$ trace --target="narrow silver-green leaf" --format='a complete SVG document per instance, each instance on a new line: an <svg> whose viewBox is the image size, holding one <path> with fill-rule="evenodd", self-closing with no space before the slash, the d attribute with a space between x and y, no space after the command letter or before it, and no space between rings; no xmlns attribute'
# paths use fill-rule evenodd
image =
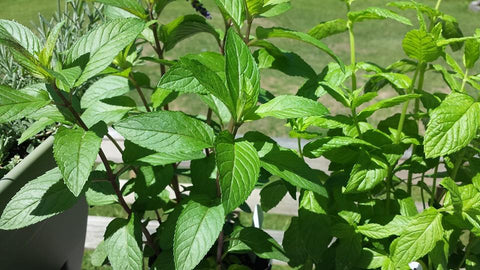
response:
<svg viewBox="0 0 480 270"><path fill-rule="evenodd" d="M92 131L86 131L78 129L70 129L62 127L61 126L55 135L54 146L54 157L64 178L64 182L73 194L77 196L82 192L83 188L89 177L90 172L91 172L100 148L102 138L98 136Z"/></svg>
<svg viewBox="0 0 480 270"><path fill-rule="evenodd" d="M480 104L468 95L460 93L452 93L442 102L440 106L433 110L430 114L430 120L425 133L425 153L427 158L432 158L440 156L444 156L458 151L469 144L474 137L480 125Z"/></svg>
<svg viewBox="0 0 480 270"><path fill-rule="evenodd" d="M180 270L190 270L194 269L207 253L213 245L218 237L223 227L225 217L223 205L214 203L208 198L200 197L193 197L186 205L179 217L175 227L173 250L175 269Z"/></svg>
<svg viewBox="0 0 480 270"><path fill-rule="evenodd" d="M84 63L83 73L78 79L76 83L77 86L81 84L90 78L98 74L110 65L119 52L136 39L137 36L143 31L145 24L142 20L133 18L112 20L100 25L79 39L68 51L66 60L67 64L71 64L75 61L80 61Z"/></svg>
<svg viewBox="0 0 480 270"><path fill-rule="evenodd" d="M7 86L0 86L0 123L3 123L23 118L33 114L43 107L50 103L49 99L41 96L34 97L20 91L11 88Z"/></svg>
<svg viewBox="0 0 480 270"><path fill-rule="evenodd" d="M213 146L214 136L213 129L205 123L189 116L181 112L167 111L158 111L130 117L123 120L113 127L128 140L145 148L160 152L191 151L201 150Z"/></svg>
<svg viewBox="0 0 480 270"><path fill-rule="evenodd" d="M260 161L256 150L250 142L245 141L235 142L233 136L227 132L223 132L218 136L215 144L216 160L219 172L222 202L226 213L233 211L245 201L253 190L258 179L260 168Z"/></svg>
<svg viewBox="0 0 480 270"><path fill-rule="evenodd" d="M59 169L55 168L47 172L43 175L29 182L17 192L4 209L0 221L0 230L12 230L22 228L39 222L62 212L68 209L74 205L77 199L68 189L62 181L62 175Z"/></svg>

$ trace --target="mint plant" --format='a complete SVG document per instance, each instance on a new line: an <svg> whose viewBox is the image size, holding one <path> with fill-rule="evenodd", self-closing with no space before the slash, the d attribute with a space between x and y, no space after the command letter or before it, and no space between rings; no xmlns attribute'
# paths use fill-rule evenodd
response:
<svg viewBox="0 0 480 270"><path fill-rule="evenodd" d="M120 204L129 217L117 218L108 225L103 241L93 254L95 266L109 263L116 269L266 269L269 265L260 259L283 261L298 269L407 269L414 264L430 269L475 268L479 264L480 169L478 165L480 112L478 75L472 74L480 53L479 33L465 37L454 18L440 11L441 0L433 8L417 2L391 2L390 9L377 6L357 11L354 0L344 0L347 12L346 17L321 23L306 33L278 27L254 27L254 19L276 16L292 8L288 0L215 0L226 28L217 30L207 21L213 14L198 1L187 1L198 14L183 15L166 24L158 22L170 0L96 0L103 8L106 19L65 49L56 47L58 31L52 31L44 43L26 27L11 21L0 20L0 44L7 48L20 65L44 84L16 91L7 86L0 86L0 123L26 118L35 120L39 130L48 123L58 123L53 150L58 167L31 181L14 196L0 217L0 229L13 230L33 224L66 210L85 197L90 206ZM402 43L407 58L383 67L370 62L357 61L355 31L365 20L390 20L411 26ZM299 201L298 216L293 217L281 245L260 228L241 226L237 212L247 210L246 200L255 188L261 188L261 206L267 212L288 195ZM238 134L243 124L269 117L283 119L291 128L290 136L298 140L298 150L283 148L267 135L254 131ZM261 87L261 70L269 68L306 79L295 95L277 95ZM297 54L278 48L271 39L286 38L311 45L312 49L329 55L332 60L319 74ZM209 33L219 51L185 55L172 61L164 57L181 41L200 32ZM187 93L194 94L209 107L205 115L192 115L170 110L169 104L179 96ZM350 64L345 64L321 39L335 34L348 34L350 42ZM423 88L427 71L444 79L449 92L442 93ZM110 161L100 145L103 137L108 137L122 154L123 162L119 164ZM317 100L326 94L345 107L350 114L333 114ZM329 169L325 172L311 168L305 161L321 157L330 161ZM158 65L159 81L155 82L138 68L145 63ZM401 111L372 125L372 115L399 105ZM112 127L125 138L124 148L113 139L107 127ZM393 8L416 12L417 23L395 12ZM159 225L154 234L146 230L151 218L153 212ZM376 100L379 91L395 91L396 97ZM127 170L136 174L121 187L119 179ZM179 183L179 176L188 176L192 185L184 188ZM463 52L463 68L452 55L455 51ZM129 205L124 197L134 193L135 202ZM145 47L151 47L154 55L145 55ZM141 102L139 107L131 97L135 93ZM189 168L178 167L182 161L189 161ZM418 189L421 193L421 203L414 195ZM103 164L94 166L98 155ZM309 140L303 148L301 140ZM171 200L168 187L174 192Z"/></svg>

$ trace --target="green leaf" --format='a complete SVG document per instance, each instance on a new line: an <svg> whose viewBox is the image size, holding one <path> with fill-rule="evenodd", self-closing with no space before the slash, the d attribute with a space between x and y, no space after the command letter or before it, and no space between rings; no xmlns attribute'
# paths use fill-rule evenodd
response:
<svg viewBox="0 0 480 270"><path fill-rule="evenodd" d="M337 19L329 21L320 23L309 31L308 34L317 39L322 39L326 37L345 32L348 30L347 23L347 21L343 19Z"/></svg>
<svg viewBox="0 0 480 270"><path fill-rule="evenodd" d="M309 44L314 46L323 51L333 58L340 66L343 71L345 69L344 64L340 58L334 54L334 52L330 49L322 42L308 34L287 29L278 27L272 28L264 28L260 26L256 29L256 34L258 39L277 38L286 38L298 40Z"/></svg>
<svg viewBox="0 0 480 270"><path fill-rule="evenodd" d="M110 182L106 181L107 177L106 172L100 172L96 171L91 174L96 174L101 175L104 181L99 181L91 182L88 189L85 194L86 199L89 206L93 206L106 205L112 204L118 201L118 197L117 197L113 188Z"/></svg>
<svg viewBox="0 0 480 270"><path fill-rule="evenodd" d="M95 103L91 106L85 110L81 117L85 123L89 128L101 121L105 122L108 125L119 121L130 111L136 108L136 104L134 100L128 97L124 96L119 96L121 97L116 97L100 102Z"/></svg>
<svg viewBox="0 0 480 270"><path fill-rule="evenodd" d="M365 119L372 115L374 113L381 109L388 108L399 105L409 100L422 97L418 94L405 94L407 95L403 95L392 97L393 98L384 99L378 102L363 109L358 115L358 119Z"/></svg>
<svg viewBox="0 0 480 270"><path fill-rule="evenodd" d="M253 190L258 179L260 168L260 162L257 152L252 144L246 141L234 142L233 136L227 132L222 132L217 138L215 145L216 159L219 173L222 201L225 209L225 213L229 213L234 210L244 202Z"/></svg>
<svg viewBox="0 0 480 270"><path fill-rule="evenodd" d="M324 197L328 197L326 190L321 181L326 178L324 175L310 168L296 153L289 149L279 147L276 142L261 133L255 132L249 132L243 137L253 143L259 153L261 166L262 167L273 175L277 176L297 187L312 191Z"/></svg>
<svg viewBox="0 0 480 270"><path fill-rule="evenodd" d="M287 189L285 185L282 181L276 181L271 183L270 183L263 187L260 193L260 201L263 211L267 212L276 206L284 197L287 193Z"/></svg>
<svg viewBox="0 0 480 270"><path fill-rule="evenodd" d="M44 130L46 127L51 125L55 123L55 121L48 118L40 118L40 119L32 124L23 132L21 136L18 140L18 144L20 144L31 138L37 134L38 133Z"/></svg>
<svg viewBox="0 0 480 270"><path fill-rule="evenodd" d="M103 139L92 131L86 131L78 129L70 129L62 127L61 126L55 135L54 146L54 157L64 178L64 182L73 194L77 196L81 193L92 169L99 151L102 140Z"/></svg>
<svg viewBox="0 0 480 270"><path fill-rule="evenodd" d="M371 7L364 10L349 12L348 15L349 20L353 22L353 23L368 20L391 19L407 25L412 25L409 19L398 14L390 10L382 8L375 7Z"/></svg>
<svg viewBox="0 0 480 270"><path fill-rule="evenodd" d="M105 245L107 252L109 261L114 269L129 269L134 270L143 268L142 237L141 220L133 213L128 220L118 218L113 220L108 226L105 233Z"/></svg>
<svg viewBox="0 0 480 270"><path fill-rule="evenodd" d="M12 230L22 228L39 222L67 210L75 204L77 200L72 194L61 180L62 176L58 167L47 172L43 175L29 182L17 192L4 209L0 221L0 230Z"/></svg>
<svg viewBox="0 0 480 270"><path fill-rule="evenodd" d="M142 165L162 166L188 160L192 160L204 158L205 154L203 150L199 150L191 152L187 151L188 152L158 152L148 149L139 146L127 140L125 142L125 149L122 157L124 162L129 164Z"/></svg>
<svg viewBox="0 0 480 270"><path fill-rule="evenodd" d="M440 184L446 189L448 190L450 198L450 201L457 212L462 210L462 197L457 185L450 177L447 177L442 180Z"/></svg>
<svg viewBox="0 0 480 270"><path fill-rule="evenodd" d="M17 43L32 55L35 55L35 53L40 51L41 43L39 39L31 30L24 26L18 23L13 21L6 20L0 19L0 44L4 44L6 42L12 42Z"/></svg>
<svg viewBox="0 0 480 270"><path fill-rule="evenodd" d="M127 78L116 76L108 76L101 79L92 84L85 92L82 96L81 101L81 108L88 108L90 107L99 101L105 99L123 95L129 92L130 90Z"/></svg>
<svg viewBox="0 0 480 270"><path fill-rule="evenodd" d="M128 140L145 148L160 152L165 152L194 151L212 147L214 139L214 133L211 127L199 120L193 118L181 112L165 111L158 111L129 117L114 125L115 129Z"/></svg>
<svg viewBox="0 0 480 270"><path fill-rule="evenodd" d="M64 24L64 20L53 27L49 34L46 42L44 47L40 53L39 56L40 62L42 62L45 66L49 66L53 53L54 50L61 30Z"/></svg>
<svg viewBox="0 0 480 270"><path fill-rule="evenodd" d="M47 98L39 96L35 97L9 87L0 85L0 123L8 122L26 117L36 113L40 109L50 103L50 101L47 96Z"/></svg>
<svg viewBox="0 0 480 270"><path fill-rule="evenodd" d="M364 192L372 189L382 182L387 175L388 171L388 164L383 160L375 156L364 156L360 161L353 166L348 183L346 187L345 193Z"/></svg>
<svg viewBox="0 0 480 270"><path fill-rule="evenodd" d="M391 251L391 258L396 267L404 267L409 263L418 259L429 253L435 246L437 241L441 240L443 236L442 215L435 208L429 208L414 218L407 226L404 232L398 239L396 243Z"/></svg>
<svg viewBox="0 0 480 270"><path fill-rule="evenodd" d="M299 266L304 264L308 258L308 253L305 247L303 240L303 233L300 229L299 223L298 221L298 217L292 217L290 225L284 234L282 245L284 247L286 255L289 259L289 266Z"/></svg>
<svg viewBox="0 0 480 270"><path fill-rule="evenodd" d="M101 241L100 243L91 254L90 261L93 266L99 267L103 265L108 255L106 245L104 241Z"/></svg>
<svg viewBox="0 0 480 270"><path fill-rule="evenodd" d="M377 76L385 78L387 80L394 86L401 89L407 89L411 86L412 82L410 78L407 75L399 73L379 73L374 75L375 78Z"/></svg>
<svg viewBox="0 0 480 270"><path fill-rule="evenodd" d="M148 17L148 15L142 5L136 0L90 0L92 1L120 8L143 19L149 18Z"/></svg>
<svg viewBox="0 0 480 270"><path fill-rule="evenodd" d="M252 227L247 227L234 232L231 236L232 239L238 240L247 246L254 253L261 258L268 259L273 259L285 262L288 262L289 259L287 258L283 249L269 234L260 229Z"/></svg>
<svg viewBox="0 0 480 270"><path fill-rule="evenodd" d="M67 65L78 64L76 63L81 62L83 69L83 73L74 85L78 86L99 73L109 66L117 55L121 51L127 46L134 41L139 34L143 31L145 24L142 20L133 18L127 18L125 19L118 19L107 22L98 26L76 41L74 45L68 50L66 57Z"/></svg>
<svg viewBox="0 0 480 270"><path fill-rule="evenodd" d="M448 155L457 151L468 145L475 135L480 125L480 103L476 102L469 95L458 93L452 93L445 98L441 105L430 113L430 118L425 135L425 154L427 158L431 158Z"/></svg>
<svg viewBox="0 0 480 270"><path fill-rule="evenodd" d="M245 1L248 12L250 15L251 16L255 16L260 14L261 12L262 14L264 3L265 5L264 0L247 0Z"/></svg>
<svg viewBox="0 0 480 270"><path fill-rule="evenodd" d="M180 270L189 270L194 269L207 253L218 238L219 234L223 227L225 217L223 205L214 203L209 199L202 197L196 197L189 200L179 217L175 228L173 252L174 253L175 269Z"/></svg>
<svg viewBox="0 0 480 270"><path fill-rule="evenodd" d="M230 92L230 96L236 106L237 118L242 116L242 114L257 104L260 87L260 77L257 65L249 49L245 43L232 27L228 32L226 38L225 50L226 68L225 66L227 84Z"/></svg>
<svg viewBox="0 0 480 270"><path fill-rule="evenodd" d="M402 45L403 49L408 56L421 62L431 62L437 59L441 55L442 51L440 47L437 47L434 37L429 33L422 30L415 30L408 31L403 40Z"/></svg>
<svg viewBox="0 0 480 270"><path fill-rule="evenodd" d="M474 40L470 39L465 42L465 49L463 58L464 66L468 69L473 68L477 60L479 59L480 55L480 43L478 40Z"/></svg>
<svg viewBox="0 0 480 270"><path fill-rule="evenodd" d="M282 95L275 98L264 104L262 104L255 110L255 114L261 117L273 117L281 119L299 118L303 117L316 116L322 116L329 113L328 109L320 103L303 97L290 95Z"/></svg>
<svg viewBox="0 0 480 270"><path fill-rule="evenodd" d="M259 15L262 17L273 17L282 14L291 9L292 5L289 0L268 0L270 1L266 1L265 5L264 5L262 13Z"/></svg>
<svg viewBox="0 0 480 270"><path fill-rule="evenodd" d="M192 36L196 34L204 32L210 34L219 42L220 38L218 33L213 26L208 23L203 16L195 15L183 15L185 16L180 16L171 22L160 27L159 34L160 39L164 44L164 50L168 51L174 48L179 42Z"/></svg>
<svg viewBox="0 0 480 270"><path fill-rule="evenodd" d="M387 254L385 254L382 252L368 248L363 248L360 257L359 261L358 261L356 266L361 268L368 269L377 269L381 267L388 258Z"/></svg>
<svg viewBox="0 0 480 270"><path fill-rule="evenodd" d="M215 0L216 5L217 5L224 15L225 13L226 17L228 17L232 19L235 24L239 27L241 27L242 26L245 19L245 1L243 0Z"/></svg>
<svg viewBox="0 0 480 270"><path fill-rule="evenodd" d="M376 149L377 147L363 140L349 137L335 136L337 137L325 137L309 143L304 147L304 155L311 158L316 158L330 151L341 148L345 146L355 145L360 146L365 146Z"/></svg>
<svg viewBox="0 0 480 270"><path fill-rule="evenodd" d="M446 39L462 38L463 34L456 19L454 17L444 14L443 14L437 19L439 19L442 25L442 36ZM451 47L453 51L457 51L461 49L463 45L463 42L455 42L450 44Z"/></svg>

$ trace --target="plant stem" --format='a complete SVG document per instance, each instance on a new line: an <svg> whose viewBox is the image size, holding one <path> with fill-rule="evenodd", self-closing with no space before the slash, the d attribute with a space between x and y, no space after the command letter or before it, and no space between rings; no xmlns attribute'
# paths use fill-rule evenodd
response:
<svg viewBox="0 0 480 270"><path fill-rule="evenodd" d="M348 27L349 32L350 44L350 57L351 61L352 75L351 80L352 84L351 88L352 92L357 89L356 67L356 62L355 43L355 39L353 29L353 24L350 23Z"/></svg>
<svg viewBox="0 0 480 270"><path fill-rule="evenodd" d="M436 7L435 5L435 10L439 10L439 8L441 4L442 0L437 0Z"/></svg>
<svg viewBox="0 0 480 270"><path fill-rule="evenodd" d="M433 175L434 173L434 175L432 187L432 200L434 204L436 203L436 199L435 195L437 186L437 178L439 163L435 166L434 171Z"/></svg>
<svg viewBox="0 0 480 270"><path fill-rule="evenodd" d="M423 209L426 209L425 199L424 196L424 192L423 188L420 189L421 193L421 197L422 201ZM425 173L422 173L421 179L422 183L424 181L424 177ZM411 194L410 195L411 197Z"/></svg>
<svg viewBox="0 0 480 270"><path fill-rule="evenodd" d="M107 137L114 145L121 154L123 154L123 150L119 144L111 135L107 133L106 135Z"/></svg>
<svg viewBox="0 0 480 270"><path fill-rule="evenodd" d="M129 75L129 79L132 83L136 89L142 101L143 105L144 105L147 112L151 112L151 110L145 97L140 87L132 75Z"/></svg>
<svg viewBox="0 0 480 270"><path fill-rule="evenodd" d="M99 152L99 156L103 163L107 172L108 180L111 184L118 198L120 204L126 213L130 216L132 211L126 202L123 196L119 186L116 181L116 177L111 168L107 158L103 150L100 147ZM62 93L57 87L55 83L51 83L54 90L64 103L65 106L72 114L80 127L86 131L90 130L83 121L78 113L73 107L71 102L65 98L65 97ZM155 246L151 236L146 227L142 225L142 230L147 240L147 244L154 250L157 255L159 254L159 249Z"/></svg>
<svg viewBox="0 0 480 270"><path fill-rule="evenodd" d="M402 109L402 111L399 122L395 139L395 144L399 144L401 140L401 135L406 117L406 115L408 108L409 104L409 100L407 100L404 105ZM418 75L421 68L422 63L418 63L416 70L409 89L407 93L410 94L413 92L413 89Z"/></svg>
<svg viewBox="0 0 480 270"><path fill-rule="evenodd" d="M469 69L467 68L464 75L464 78L463 78L460 92L465 92L465 88L466 82L468 79Z"/></svg>
<svg viewBox="0 0 480 270"><path fill-rule="evenodd" d="M392 183L393 174L393 170L396 165L391 166L388 167L388 170L386 182L386 207L387 213L389 213L390 207Z"/></svg>
<svg viewBox="0 0 480 270"><path fill-rule="evenodd" d="M297 138L297 142L299 154L302 159L304 158L301 144L301 138Z"/></svg>
<svg viewBox="0 0 480 270"><path fill-rule="evenodd" d="M217 270L221 270L222 262L223 243L224 234L223 230L222 230L219 235L218 239L217 240L217 252L216 256Z"/></svg>

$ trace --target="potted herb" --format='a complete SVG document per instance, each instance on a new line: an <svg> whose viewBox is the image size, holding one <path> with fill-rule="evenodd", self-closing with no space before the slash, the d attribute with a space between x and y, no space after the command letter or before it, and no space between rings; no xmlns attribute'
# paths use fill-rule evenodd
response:
<svg viewBox="0 0 480 270"><path fill-rule="evenodd" d="M38 103L38 108L61 118L61 125L54 136L53 155L58 167L31 181L11 199L0 218L0 229L15 229L46 219L29 208L19 209L17 204L28 198L34 207L51 198L50 187L55 185L55 194L65 198L44 210L52 214L68 208L85 195L90 205L120 204L129 217L114 219L108 226L103 240L93 255L96 264L110 263L114 269L224 269L266 269L268 265L258 266L259 259L283 261L301 269L406 269L413 264L445 269L475 266L478 252L479 196L478 136L480 104L466 89L467 84L477 90L476 76L470 74L480 54L480 44L476 35L464 37L454 18L439 11L441 0L434 8L414 2L393 2L390 7L417 11L418 25L406 34L402 46L408 59L397 61L386 67L356 60L355 30L363 21L388 19L412 26L411 20L389 9L376 6L358 11L353 0L344 1L348 14L343 18L321 23L307 33L278 27L253 27L255 18L279 15L291 7L289 1L233 1L215 0L226 28L217 30L206 19L212 16L198 0L190 3L201 15L185 15L163 25L159 20L170 1L96 0L108 6L116 18L98 25L61 54L65 56L54 64L28 50L15 31L0 31L0 42L10 48L19 63L45 83L42 96L23 96ZM288 194L299 201L298 217L293 218L281 244L260 228L241 226L238 221L238 209L246 209L245 200L258 185L262 188L262 202L272 207ZM268 117L286 120L291 129L290 135L298 140L299 150L284 149L266 134L242 129L244 124ZM260 69L273 68L289 76L302 76L306 81L295 95L276 95L260 87ZM297 54L279 49L270 39L286 38L303 42L330 56L333 61L319 74ZM207 32L219 48L218 52L188 54L173 61L164 58L181 40L200 32ZM171 110L171 102L181 94L195 95L209 107L205 115L193 115ZM111 126L126 139L123 147L112 139L124 160L120 164L112 162L101 147L102 137L109 137L107 126ZM350 64L346 65L321 39L346 32L350 40ZM441 94L428 92L424 84L427 71L442 76L451 92ZM347 108L348 114L334 115L317 100L326 94ZM138 68L145 62L158 63L159 80L154 82ZM401 112L373 124L371 116L378 111L400 105ZM312 169L304 159L327 158L331 162L327 172ZM425 192L430 199L419 213L413 190ZM464 68L459 67L447 48L463 50ZM13 103L19 117L29 115L18 97ZM379 91L392 90L397 96L381 100L375 99ZM120 186L119 177L130 170L136 175ZM131 86L142 105L138 107L128 94ZM184 187L180 183L180 176L189 176L192 186ZM155 232L146 229L153 218L159 225ZM141 54L147 43L155 56ZM96 81L84 91L78 91L91 78ZM134 193L134 204L129 204L124 198ZM431 62L444 59L449 68ZM93 169L98 154L103 164ZM187 169L178 166L182 161L190 161ZM2 93L11 94L13 90L4 88ZM406 170L405 180L398 174ZM318 132L318 128L326 130L326 135ZM304 138L310 142L302 147Z"/></svg>

